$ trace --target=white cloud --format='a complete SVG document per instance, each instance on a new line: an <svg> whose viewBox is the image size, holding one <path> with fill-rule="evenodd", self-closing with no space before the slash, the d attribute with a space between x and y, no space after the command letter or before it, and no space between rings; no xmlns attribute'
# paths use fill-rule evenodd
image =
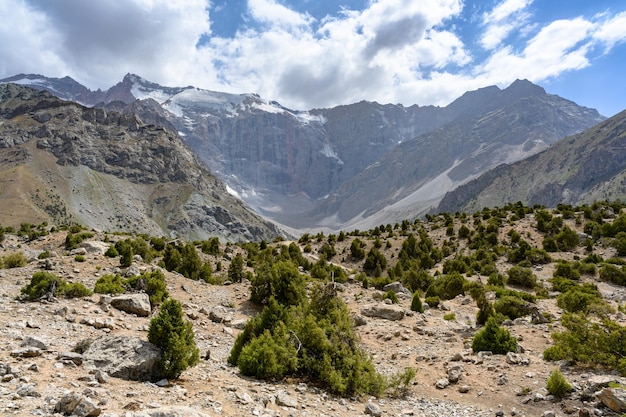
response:
<svg viewBox="0 0 626 417"><path fill-rule="evenodd" d="M484 13L482 19L483 25L487 28L480 39L481 46L486 49L491 50L497 47L515 30L526 25L530 16L526 10L532 3L533 0L504 0L488 13Z"/></svg>
<svg viewBox="0 0 626 417"><path fill-rule="evenodd" d="M599 26L593 35L593 38L603 43L608 50L617 44L622 43L626 41L626 12L622 12L606 20L600 21Z"/></svg>
<svg viewBox="0 0 626 417"><path fill-rule="evenodd" d="M51 76L69 75L92 88L107 88L120 81L125 73L132 72L164 85L175 86L193 85L203 88L233 92L253 92L296 109L331 106L365 100L407 104L446 104L468 90L495 84L504 86L520 77L539 82L593 64L593 49L603 48L605 52L626 40L626 12L541 23L530 14L532 0L504 0L479 17L476 38L485 49L477 48L462 36L458 26L467 21L462 0L371 0L363 10L348 10L319 20L289 8L285 0L248 0L245 26L229 39L211 35L210 19L211 5L207 0L117 0L97 1L71 0L2 0L0 6L3 23L0 27L0 78L23 72L36 72Z"/></svg>

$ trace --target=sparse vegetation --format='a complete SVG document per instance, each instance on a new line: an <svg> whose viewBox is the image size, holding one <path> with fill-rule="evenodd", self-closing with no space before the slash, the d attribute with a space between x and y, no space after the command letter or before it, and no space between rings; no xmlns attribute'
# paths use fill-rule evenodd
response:
<svg viewBox="0 0 626 417"><path fill-rule="evenodd" d="M91 291L80 283L69 283L64 279L49 272L41 271L33 274L28 285L22 287L21 292L28 300L36 300L46 296L51 298L64 296L66 298L73 298L91 295Z"/></svg>

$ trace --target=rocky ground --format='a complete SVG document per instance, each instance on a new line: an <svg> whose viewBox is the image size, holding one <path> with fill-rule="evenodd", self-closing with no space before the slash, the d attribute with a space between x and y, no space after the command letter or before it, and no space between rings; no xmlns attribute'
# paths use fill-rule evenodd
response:
<svg viewBox="0 0 626 417"><path fill-rule="evenodd" d="M42 270L42 263L36 256L45 249L55 253L48 263L54 273L73 282L81 282L91 289L100 275L120 272L118 259L104 258L104 235L98 234L81 251L86 261L80 262L63 248L64 233L56 233L28 243L10 234L4 241L0 257L21 250L29 259L28 265L20 268L0 270L0 415L61 415L66 404L73 404L75 415L128 416L346 416L487 416L612 415L593 394L611 381L626 382L613 374L562 366L562 371L576 389L572 396L563 400L552 399L545 389L547 376L560 365L544 362L541 352L552 343L550 336L559 323L532 324L529 317L508 324L508 328L520 341L524 352L506 355L473 354L469 346L474 332L475 303L468 297L461 296L423 314L410 312L410 296L400 295L399 307L385 304L379 291L363 288L358 281L339 285L339 292L357 319L357 331L380 372L389 375L409 367L418 368L417 375L405 398L339 398L303 381L292 380L270 383L243 377L226 360L236 336L246 319L259 310L249 302L248 283L218 286L189 280L177 274L165 272L169 294L183 304L184 312L192 323L202 359L198 365L184 372L179 380L154 383L133 382L96 372L88 363L67 354L84 339L115 335L134 336L146 340L150 317L127 313L111 306L110 300L97 294L82 299L23 302L15 300L34 272ZM552 300L541 300L538 309L559 314ZM386 309L403 313L387 319L376 316ZM141 271L154 266L136 261L133 267ZM537 270L539 279L551 277L551 270ZM616 291L613 287L600 288L609 296ZM455 319L444 320L452 312Z"/></svg>

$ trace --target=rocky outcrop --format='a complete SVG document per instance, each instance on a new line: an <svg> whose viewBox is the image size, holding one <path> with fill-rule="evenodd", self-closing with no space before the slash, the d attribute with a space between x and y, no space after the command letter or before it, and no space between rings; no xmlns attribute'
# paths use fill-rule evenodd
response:
<svg viewBox="0 0 626 417"><path fill-rule="evenodd" d="M361 309L361 313L363 316L380 318L388 320L395 321L401 320L404 318L405 312L403 308L399 306L395 305L391 305L380 303L381 304L372 305Z"/></svg>
<svg viewBox="0 0 626 417"><path fill-rule="evenodd" d="M160 379L158 363L161 358L161 352L153 345L136 337L114 336L104 336L94 340L89 347L83 354L84 366L94 368L114 377L127 380L146 381L154 381Z"/></svg>
<svg viewBox="0 0 626 417"><path fill-rule="evenodd" d="M102 230L120 230L201 240L216 236L228 241L270 240L281 234L275 226L255 215L227 190L226 186L211 173L183 143L176 133L163 127L145 124L135 113L124 113L103 108L86 108L77 104L62 101L45 92L11 84L0 84L0 170L19 168L28 174L12 176L4 175L0 182L0 199L10 207L26 207L23 213L0 216L0 223L19 225L21 220L30 222L75 223ZM26 184L19 184L19 178L33 179ZM0 214L9 211L0 206ZM12 191L16 187L23 191L19 193Z"/></svg>
<svg viewBox="0 0 626 417"><path fill-rule="evenodd" d="M605 388L597 394L598 399L607 407L614 411L618 413L626 411L626 390L617 388Z"/></svg>
<svg viewBox="0 0 626 417"><path fill-rule="evenodd" d="M133 294L124 294L111 298L110 305L117 309L131 314L135 314L142 317L148 317L151 313L151 308L149 296L145 293L135 293Z"/></svg>

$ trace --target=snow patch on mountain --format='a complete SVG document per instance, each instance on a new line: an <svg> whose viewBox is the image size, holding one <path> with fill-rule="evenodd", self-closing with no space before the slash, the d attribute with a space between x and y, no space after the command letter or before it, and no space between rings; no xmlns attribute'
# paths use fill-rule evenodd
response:
<svg viewBox="0 0 626 417"><path fill-rule="evenodd" d="M330 144L326 143L325 143L322 148L321 153L325 156L329 158L332 158L337 160L339 164L343 165L344 163L331 146Z"/></svg>

